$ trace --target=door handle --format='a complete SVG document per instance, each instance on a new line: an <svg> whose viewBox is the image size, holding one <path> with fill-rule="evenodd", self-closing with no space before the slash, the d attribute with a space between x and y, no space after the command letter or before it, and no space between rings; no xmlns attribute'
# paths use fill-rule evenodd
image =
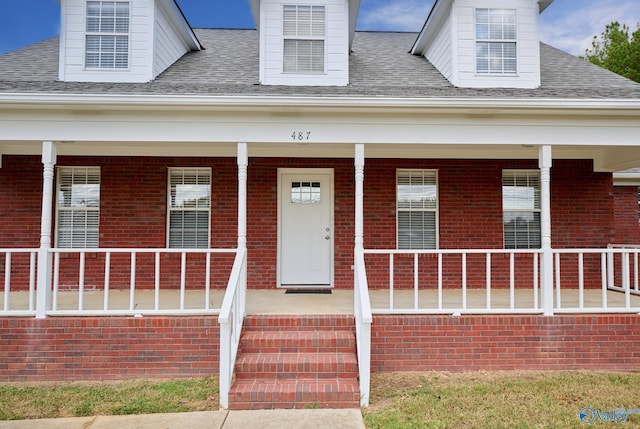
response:
<svg viewBox="0 0 640 429"><path fill-rule="evenodd" d="M326 240L330 240L330 236L328 235L326 236L325 237Z"/></svg>

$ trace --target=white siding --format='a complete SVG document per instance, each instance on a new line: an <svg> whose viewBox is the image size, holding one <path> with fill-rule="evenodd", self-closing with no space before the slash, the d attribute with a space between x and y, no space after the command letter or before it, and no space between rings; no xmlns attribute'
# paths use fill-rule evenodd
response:
<svg viewBox="0 0 640 429"><path fill-rule="evenodd" d="M427 47L425 56L441 73L446 78L451 81L452 79L454 65L453 64L453 51L452 20L450 16L444 20L442 25L437 31L432 43Z"/></svg>
<svg viewBox="0 0 640 429"><path fill-rule="evenodd" d="M167 13L161 5L163 3L157 2L155 10L155 31L154 44L153 67L153 79L169 67L176 61L189 51L188 46L180 36L169 18L168 19Z"/></svg>
<svg viewBox="0 0 640 429"><path fill-rule="evenodd" d="M535 88L540 86L540 67L538 25L539 10L537 0L512 0L508 1L500 0L456 0L453 5L452 16L456 30L454 37L453 44L457 46L457 70L450 80L455 86L484 88L497 87L524 88ZM486 8L500 8L517 9L517 54L518 62L516 75L481 75L476 73L475 54L475 11L477 7Z"/></svg>
<svg viewBox="0 0 640 429"><path fill-rule="evenodd" d="M89 82L147 82L152 79L151 68L152 61L153 17L153 0L130 0L130 28L129 43L130 53L128 69L98 70L85 69L84 65L85 51L86 9L86 0L62 0L62 13L66 14L62 21L60 59L60 79L66 81Z"/></svg>
<svg viewBox="0 0 640 429"><path fill-rule="evenodd" d="M260 80L262 84L273 85L305 85L344 86L348 84L349 71L348 67L349 53L349 23L348 0L262 0L260 14ZM283 8L284 4L293 5L302 5L325 6L327 23L325 50L326 61L325 74L305 74L283 73Z"/></svg>

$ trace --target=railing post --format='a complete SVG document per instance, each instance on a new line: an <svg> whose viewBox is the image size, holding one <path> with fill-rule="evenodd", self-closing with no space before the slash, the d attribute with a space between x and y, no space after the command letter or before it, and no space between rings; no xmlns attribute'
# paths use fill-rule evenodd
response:
<svg viewBox="0 0 640 429"><path fill-rule="evenodd" d="M238 248L246 248L247 240L247 199L248 155L247 143L238 143L237 148L238 181Z"/></svg>
<svg viewBox="0 0 640 429"><path fill-rule="evenodd" d="M364 172L365 156L363 144L355 144L355 214L354 279L354 312L356 323L356 334L359 372L360 398L360 404L364 407L368 406L369 401L370 383L371 339L371 328L372 320L364 260L364 206L363 202L364 196Z"/></svg>
<svg viewBox="0 0 640 429"><path fill-rule="evenodd" d="M37 275L36 318L45 318L51 302L51 282L52 260L50 252L51 246L51 229L52 221L54 182L54 169L57 159L57 152L55 144L50 141L44 141L42 148L43 178L42 208L41 215L41 230L40 247L38 252Z"/></svg>
<svg viewBox="0 0 640 429"><path fill-rule="evenodd" d="M363 219L364 217L363 208L364 188L363 184L364 180L364 165L365 163L364 144L356 144L355 147L355 204L355 245L356 249L363 249L364 245L364 234Z"/></svg>
<svg viewBox="0 0 640 429"><path fill-rule="evenodd" d="M238 143L237 151L238 179L238 250L246 253L247 243L247 198L248 176L248 150L247 143ZM243 318L246 312L247 271L247 260L248 256L245 255L244 262L241 269L241 284L238 293L240 315L238 316ZM243 326L240 322L240 328Z"/></svg>
<svg viewBox="0 0 640 429"><path fill-rule="evenodd" d="M220 328L219 391L219 399L220 407L224 409L229 408L229 393L231 388L233 369L246 308L247 264L246 246L247 242L247 186L248 152L246 143L237 143L238 185L238 250L225 296L223 301L219 319Z"/></svg>
<svg viewBox="0 0 640 429"><path fill-rule="evenodd" d="M541 248L542 252L541 275L541 304L544 315L549 316L554 315L553 292L553 254L551 238L551 202L550 187L551 177L552 155L551 145L542 145L539 150L539 162L541 186Z"/></svg>

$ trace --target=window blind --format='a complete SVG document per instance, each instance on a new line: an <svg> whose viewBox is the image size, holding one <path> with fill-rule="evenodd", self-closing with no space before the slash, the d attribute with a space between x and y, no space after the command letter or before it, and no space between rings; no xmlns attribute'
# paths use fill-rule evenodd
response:
<svg viewBox="0 0 640 429"><path fill-rule="evenodd" d="M65 167L58 170L57 229L57 235L56 246L62 248L97 248L99 244L100 194L100 167Z"/></svg>
<svg viewBox="0 0 640 429"><path fill-rule="evenodd" d="M120 69L129 67L129 42L130 20L130 6L128 1L87 1L85 53L85 67L90 68L109 68Z"/></svg>
<svg viewBox="0 0 640 429"><path fill-rule="evenodd" d="M435 249L437 245L437 211L438 207L437 184L437 172L426 170L397 170L397 244L399 249Z"/></svg>
<svg viewBox="0 0 640 429"><path fill-rule="evenodd" d="M171 168L169 172L169 191L170 195L168 233L169 237L168 242L170 248L209 248L210 203L211 195L210 189L211 185L211 170L198 168Z"/></svg>
<svg viewBox="0 0 640 429"><path fill-rule="evenodd" d="M540 198L540 178L539 171L513 170L503 172L502 188L503 198L503 208L504 246L508 249L529 249L541 247Z"/></svg>
<svg viewBox="0 0 640 429"><path fill-rule="evenodd" d="M283 14L283 34L284 38L283 57L283 71L299 73L321 73L325 71L325 45L326 19L324 6L288 5L284 5Z"/></svg>

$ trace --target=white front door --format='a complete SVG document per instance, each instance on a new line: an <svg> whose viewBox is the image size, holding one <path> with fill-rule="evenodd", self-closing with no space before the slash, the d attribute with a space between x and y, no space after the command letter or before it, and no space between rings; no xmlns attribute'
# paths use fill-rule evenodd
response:
<svg viewBox="0 0 640 429"><path fill-rule="evenodd" d="M278 268L279 286L287 288L298 287L319 287L324 288L333 286L333 173L333 169L279 169L279 264Z"/></svg>

